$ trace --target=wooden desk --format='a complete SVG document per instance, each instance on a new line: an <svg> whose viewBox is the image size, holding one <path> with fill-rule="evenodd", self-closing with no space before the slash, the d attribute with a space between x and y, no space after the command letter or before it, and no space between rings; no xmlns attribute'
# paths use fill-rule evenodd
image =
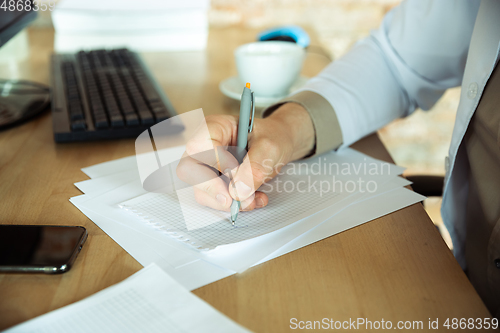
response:
<svg viewBox="0 0 500 333"><path fill-rule="evenodd" d="M441 323L447 318L486 318L489 313L446 246L420 204L415 205L321 241L251 269L242 274L229 277L198 289L194 293L234 320L257 332L278 332L290 330L290 319L307 320L365 318L370 320L413 321L421 320L428 326L428 319L440 318ZM65 274L52 276L40 275L0 274L0 330L79 300L124 279L140 269L141 265L72 205L67 199L80 194L72 183L88 179L79 169L90 165L134 154L134 140L62 144L54 144L50 114L46 113L32 122L0 133L0 223L82 225L89 231L89 238L71 271ZM219 93L218 85L221 80L236 73L232 52L237 45L254 40L255 31L238 29L211 30L207 52L145 54L144 59L152 69L178 111L183 112L202 107L206 114L238 112L238 104ZM49 83L48 57L52 50L53 30L30 30L31 57L19 64L20 77ZM382 160L393 161L375 134L353 145L356 149ZM314 76L328 63L321 55L308 54L303 75ZM5 68L1 67L0 77L7 76Z"/></svg>

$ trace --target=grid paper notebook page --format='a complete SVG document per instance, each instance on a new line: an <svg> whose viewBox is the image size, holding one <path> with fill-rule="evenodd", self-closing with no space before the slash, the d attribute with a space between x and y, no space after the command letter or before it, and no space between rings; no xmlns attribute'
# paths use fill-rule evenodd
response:
<svg viewBox="0 0 500 333"><path fill-rule="evenodd" d="M39 317L5 331L9 333L25 332L48 333L118 332L123 333L147 332L152 333L169 332L173 333L184 332L250 332L223 315L206 303L185 289L157 266L154 264L147 267L120 283L104 290L81 301Z"/></svg>
<svg viewBox="0 0 500 333"><path fill-rule="evenodd" d="M200 205L195 201L194 192L190 187L168 194L148 193L133 199L120 203L120 207L127 210L143 221L159 231L177 239L200 250L210 250L222 245L237 243L275 231L314 214L332 205L340 203L355 192L343 189L342 185L358 179L360 175L348 175L336 174L332 176L329 171L321 175L312 175L311 165L318 162L316 158L302 163L309 167L297 167L293 169L293 173L287 174L294 166L289 165L283 169L284 173L263 186L260 190L264 190L269 197L269 205L263 209L259 209L248 212L240 212L235 227L230 224L228 212L217 211ZM349 163L360 159L359 153L345 156L331 153L321 157L323 164L336 163ZM372 164L381 162L369 159ZM336 184L333 191L334 181L341 182Z"/></svg>
<svg viewBox="0 0 500 333"><path fill-rule="evenodd" d="M185 191L183 191L183 204L188 206L181 209L177 194L167 194L149 193L121 204L121 207L138 216L142 221L167 234L202 250L213 249L220 245L232 244L263 235L282 228L313 214L331 204L339 201L346 196L332 192L321 196L316 193L309 193L287 192L279 193L275 192L267 193L272 204L263 209L246 212L240 212L234 227L230 222L228 212L222 212L199 206L192 195L189 202ZM188 225L194 225L198 220L201 224L207 221L215 221L206 226L189 230ZM182 213L192 207L187 218ZM191 223L186 223L187 219Z"/></svg>

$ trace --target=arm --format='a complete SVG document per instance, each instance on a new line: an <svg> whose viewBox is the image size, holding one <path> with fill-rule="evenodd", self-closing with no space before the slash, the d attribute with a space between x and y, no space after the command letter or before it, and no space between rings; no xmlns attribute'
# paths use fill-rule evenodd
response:
<svg viewBox="0 0 500 333"><path fill-rule="evenodd" d="M314 123L316 132L317 153L337 148L340 144L347 146L382 127L393 120L410 114L417 108L430 109L448 88L460 85L462 78L470 40L480 1L426 0L409 0L402 3L387 14L378 30L359 42L344 56L331 64L295 94L284 100L299 103L308 110ZM321 123L332 124L338 121L342 134L342 140L332 138L331 130L336 127L324 128ZM311 105L312 94L319 101L314 104L331 106L318 108ZM266 117L275 110L276 106L264 111ZM305 91L307 96L303 97Z"/></svg>
<svg viewBox="0 0 500 333"><path fill-rule="evenodd" d="M289 103L283 108L275 112L266 119L255 119L253 131L249 134L248 147L248 153L244 160L235 173L237 163L232 155L226 150L228 146L235 146L237 138L238 117L225 115L206 116L206 124L210 137L204 136L205 130L198 133L187 143L186 152L177 168L177 174L180 179L189 184L193 185L195 197L198 203L215 209L229 211L232 199L238 199L241 203L242 210L250 210L268 205L268 198L266 194L255 190L259 188L263 183L271 179L289 162L311 154L315 143L314 127L307 111L297 104ZM236 188L236 194L233 186L229 186L223 178L214 173L215 168L227 176L229 168ZM218 152L214 156L195 157L200 153L213 148Z"/></svg>
<svg viewBox="0 0 500 333"><path fill-rule="evenodd" d="M263 207L269 202L265 193L255 192L263 183L276 175L279 166L312 154L317 154L343 146L347 146L397 118L408 115L418 107L427 110L439 99L446 89L460 84L479 1L429 0L409 0L392 10L385 18L380 28L358 43L345 56L331 64L316 77L310 80L304 88L264 112L265 119L256 121L254 132L249 136L248 168L240 168L234 177L235 184L241 181L237 196L220 177L195 188L196 199L199 203L216 209L229 210L231 198L238 199L247 210ZM225 116L207 117L207 124L214 146L231 146L236 140L237 117ZM180 178L189 183L190 173L185 170L199 171L203 166L195 163L195 165L179 165L178 172ZM188 155L197 154L197 146L188 144ZM265 166L276 166L270 170ZM222 166L219 171L227 170Z"/></svg>

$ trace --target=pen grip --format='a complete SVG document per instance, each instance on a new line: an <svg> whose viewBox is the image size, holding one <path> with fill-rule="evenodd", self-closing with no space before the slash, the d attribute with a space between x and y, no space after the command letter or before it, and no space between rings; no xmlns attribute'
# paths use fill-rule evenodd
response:
<svg viewBox="0 0 500 333"><path fill-rule="evenodd" d="M248 142L248 135L252 105L252 100L251 93L250 89L245 87L242 94L241 98L240 109L240 113L238 126L237 145L238 148L236 153L236 157L241 164L246 154L246 150Z"/></svg>

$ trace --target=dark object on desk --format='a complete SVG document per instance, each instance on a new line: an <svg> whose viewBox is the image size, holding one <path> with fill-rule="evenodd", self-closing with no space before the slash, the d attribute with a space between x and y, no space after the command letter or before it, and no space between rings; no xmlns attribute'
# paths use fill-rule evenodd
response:
<svg viewBox="0 0 500 333"><path fill-rule="evenodd" d="M294 42L303 47L306 48L310 45L310 37L304 29L299 26L293 25L288 26L284 26L268 29L259 33L256 40L263 41L273 41L271 40L283 41Z"/></svg>
<svg viewBox="0 0 500 333"><path fill-rule="evenodd" d="M417 175L413 176L406 176L407 179L413 183L412 188L415 192L428 197L438 197L442 196L442 194L444 183L444 177L440 176L422 175Z"/></svg>
<svg viewBox="0 0 500 333"><path fill-rule="evenodd" d="M0 272L38 273L54 274L68 272L87 238L87 232L85 228L78 226L49 226L27 225L0 225Z"/></svg>
<svg viewBox="0 0 500 333"><path fill-rule="evenodd" d="M0 10L0 47L2 46L37 17L37 12L33 10L33 1L22 1L21 6L20 5L21 10L19 10L18 6L14 6L13 10L10 9L6 10L4 9Z"/></svg>
<svg viewBox="0 0 500 333"><path fill-rule="evenodd" d="M25 81L9 80L0 80L0 130L12 127L21 123L25 120L29 119L43 111L47 108L50 99L48 88L42 85ZM33 9L33 1L24 1L21 6L14 6L13 10L0 10L0 47L5 44L14 36L36 18L37 14Z"/></svg>
<svg viewBox="0 0 500 333"><path fill-rule="evenodd" d="M323 48L324 47L314 45L310 45L310 38L308 34L304 29L299 26L295 25L288 26L282 26L269 29L260 32L257 36L257 41L283 41L295 43L305 48L309 52L319 54L326 57L331 61L333 61L332 55Z"/></svg>
<svg viewBox="0 0 500 333"><path fill-rule="evenodd" d="M48 109L50 102L50 94L47 86L33 82L18 80L0 80L0 131L22 123L26 120L28 120Z"/></svg>
<svg viewBox="0 0 500 333"><path fill-rule="evenodd" d="M116 50L98 50L87 52L82 51L76 54L56 54L52 56L52 107L54 138L56 142L85 141L103 139L113 139L135 137L153 125L176 115L175 110L166 96L146 68L137 54L126 49ZM177 134L185 128L179 123Z"/></svg>

